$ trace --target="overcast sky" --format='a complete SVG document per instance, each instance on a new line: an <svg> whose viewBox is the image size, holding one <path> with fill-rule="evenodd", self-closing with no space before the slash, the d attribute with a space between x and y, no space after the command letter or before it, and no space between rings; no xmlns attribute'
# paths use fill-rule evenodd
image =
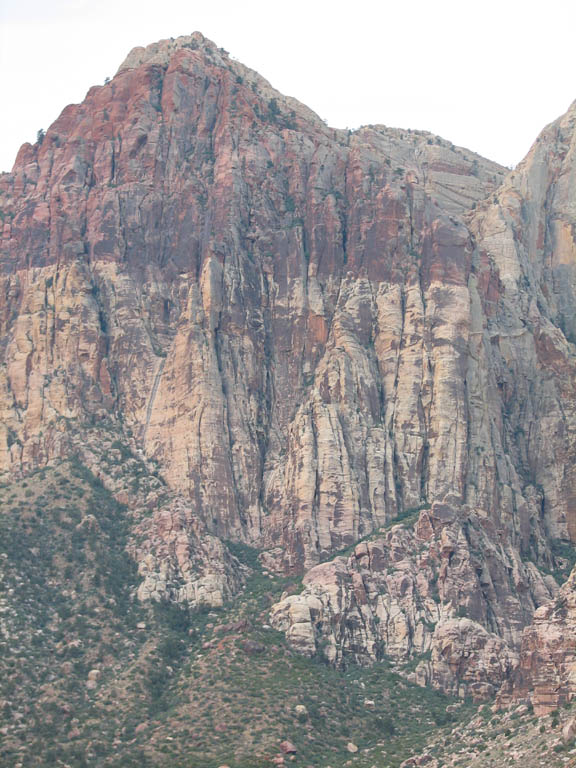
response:
<svg viewBox="0 0 576 768"><path fill-rule="evenodd" d="M89 87L113 75L131 47L198 30L270 81L277 89L306 103L332 126L354 128L369 123L428 130L509 166L519 162L543 126L564 112L576 97L574 50L576 6L568 0L533 3L508 0L473 2L446 0L381 1L295 0L280 3L251 0L201 0L0 0L0 78L3 118L0 122L0 170L10 170L21 143L35 140L38 129L46 129L68 103L81 101Z"/></svg>

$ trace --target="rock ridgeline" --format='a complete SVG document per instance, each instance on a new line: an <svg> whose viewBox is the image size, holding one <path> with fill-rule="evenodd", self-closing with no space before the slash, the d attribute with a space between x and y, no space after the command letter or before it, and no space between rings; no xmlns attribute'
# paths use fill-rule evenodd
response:
<svg viewBox="0 0 576 768"><path fill-rule="evenodd" d="M266 81L197 34L133 50L110 83L90 89L83 103L67 107L39 144L22 146L12 173L1 175L0 326L0 471L25 473L63 456L87 434L114 433L164 479L170 494L125 500L135 507L141 597L217 604L241 587L242 571L222 541L237 541L259 548L263 564L279 573L304 574L304 591L275 605L271 618L305 654L324 654L335 664L391 659L416 680L480 698L494 693L516 668L535 609L534 644L557 591L555 544L576 538L575 132L576 106L544 130L524 162L512 172L426 132L368 126L352 132L328 128L311 110L275 91ZM103 463L101 481L115 487Z"/></svg>

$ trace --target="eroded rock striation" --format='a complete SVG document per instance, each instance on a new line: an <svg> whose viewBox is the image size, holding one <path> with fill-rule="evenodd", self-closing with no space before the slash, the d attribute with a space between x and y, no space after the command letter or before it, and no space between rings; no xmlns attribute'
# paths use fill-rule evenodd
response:
<svg viewBox="0 0 576 768"><path fill-rule="evenodd" d="M0 176L2 231L0 254L0 472L28 472L70 452L70 435L102 428L112 431L164 479L170 494L150 499L150 516L134 515L142 597L219 605L243 583L241 570L222 542L230 539L257 547L266 566L280 573L305 574L303 594L285 598L272 612L273 619L305 653L325 653L332 662L421 659L411 674L416 680L481 697L495 691L516 663L523 627L555 594L553 540L572 541L576 534L576 364L574 159L576 106L544 131L524 162L512 172L426 132L367 126L353 132L329 128L313 113L196 33L133 50L110 83L90 90L82 104L67 107L39 144L22 146L12 173ZM350 557L328 558L353 546Z"/></svg>

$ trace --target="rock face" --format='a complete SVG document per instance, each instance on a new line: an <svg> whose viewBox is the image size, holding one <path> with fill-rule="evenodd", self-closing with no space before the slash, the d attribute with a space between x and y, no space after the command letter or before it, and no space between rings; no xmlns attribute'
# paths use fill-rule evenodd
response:
<svg viewBox="0 0 576 768"><path fill-rule="evenodd" d="M271 622L286 633L293 647L306 655L323 655L337 666L349 660L366 664L386 658L402 665L415 657L422 659L410 676L415 682L432 684L448 692L484 698L495 693L515 667L522 628L530 621L535 607L548 600L558 587L551 577L544 578L532 563L524 564L511 547L494 543L497 538L488 518L472 518L469 510L438 503L421 513L413 531L399 525L369 541L357 545L349 558L340 557L312 569L304 577L303 593L285 597L272 609Z"/></svg>
<svg viewBox="0 0 576 768"><path fill-rule="evenodd" d="M353 134L329 129L307 109L273 91L269 85L197 35L132 53L109 85L91 90L83 104L66 108L38 147L23 146L13 173L2 180L7 212L2 252L5 338L3 468L34 466L58 453L61 420L97 421L114 416L133 432L148 456L158 461L171 487L187 495L211 531L218 535L284 547L284 569L298 569L350 544L405 509L452 490L463 493L467 419L444 423L456 388L461 388L469 321L468 279L473 245L460 216L502 178L501 168L429 135L374 127Z"/></svg>
<svg viewBox="0 0 576 768"><path fill-rule="evenodd" d="M546 715L573 699L576 694L576 569L559 591L555 600L543 606L536 611L533 622L523 633L519 664L513 677L503 688L499 695L500 702L505 705L519 700L530 700L537 715Z"/></svg>
<svg viewBox="0 0 576 768"><path fill-rule="evenodd" d="M573 195L576 109L572 107L568 114L545 129L523 164L465 220L476 243L467 285L467 360L465 368L467 436L465 505L457 504L465 525L459 552L452 544L447 566L434 573L426 549L424 558L419 553L419 529L428 524L422 512L414 540L403 546L399 558L408 599L399 600L390 565L394 559L393 534L367 544L368 551L383 551L388 575L383 581L381 564L358 546L347 564L319 566L306 576L304 594L282 601L273 613L277 627L285 627L294 645L309 653L321 651L336 661L346 655L376 659L380 653L405 660L411 651L428 654L413 674L443 688L465 690L480 697L508 679L520 649L522 626L529 622L532 608L543 604L523 642L547 648L542 622L554 610L548 598L556 589L551 577L544 577L534 564L545 567L550 540L573 538L574 492L574 457L574 241L567 234L574 224ZM574 634L569 631L560 640L558 625L548 638L559 647L534 657L532 676L518 677L516 693L535 684L535 702L546 697L537 693L540 672L554 708L566 693L565 683L552 695L551 679L566 678L549 660L556 655L571 657ZM454 602L473 623L456 624L444 593L436 609L429 601L429 585L451 577L452 561L460 571ZM455 526L432 524L428 530L441 552L446 536L458 542ZM368 599L358 599L358 583L367 584ZM347 626L341 618L351 616L354 626Z"/></svg>
<svg viewBox="0 0 576 768"><path fill-rule="evenodd" d="M477 379L482 388L471 393L469 404L474 411L484 410L485 418L480 423L471 415L469 470L476 483L469 491L470 501L476 500L490 491L499 495L502 517L513 505L520 487L529 510L538 498L541 506L539 517L545 520L544 532L548 537L574 540L576 519L576 472L574 431L576 339L576 260L574 190L576 179L576 102L567 113L543 131L525 160L507 178L494 196L481 204L469 223L479 250L474 278L483 308L482 328L475 322L469 350L474 369L485 371ZM534 548L534 530L529 516L518 507L523 549ZM502 441L491 459L482 448L484 435L498 431ZM496 392L501 407L499 415L487 403ZM471 292L473 315L475 299Z"/></svg>
<svg viewBox="0 0 576 768"><path fill-rule="evenodd" d="M241 565L220 539L208 533L204 524L194 513L189 501L168 489L158 474L142 454L132 453L118 440L115 434L101 428L68 436L66 449L69 454L78 458L127 509L131 523L131 541L128 551L137 564L140 582L135 593L140 600L168 601L193 607L206 606L220 607L241 589L248 569Z"/></svg>
<svg viewBox="0 0 576 768"><path fill-rule="evenodd" d="M576 538L575 285L574 108L545 130L523 164L513 173L428 133L371 126L353 132L329 129L316 115L197 34L133 50L109 85L91 88L82 104L67 107L39 144L22 146L12 173L0 176L2 231L0 255L0 472L27 472L66 454L89 428L110 429L162 475L171 497L156 500L152 518L137 521L141 596L219 604L238 588L242 578L222 539L257 545L268 568L304 576L305 593L282 601L273 618L306 653L324 651L334 663L425 655L413 676L454 691L491 692L509 673L533 610L550 599L556 586L538 570L555 566L550 541ZM386 526L421 511L415 531ZM327 558L375 533L346 560Z"/></svg>

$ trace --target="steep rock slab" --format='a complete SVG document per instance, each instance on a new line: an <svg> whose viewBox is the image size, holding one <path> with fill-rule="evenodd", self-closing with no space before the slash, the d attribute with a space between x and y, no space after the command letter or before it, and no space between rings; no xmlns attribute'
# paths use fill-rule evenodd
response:
<svg viewBox="0 0 576 768"><path fill-rule="evenodd" d="M508 176L496 194L480 205L469 223L477 244L477 257L472 277L474 325L468 369L477 378L471 408L485 412L483 418L470 417L469 479L468 501L489 509L496 496L499 501L492 508L517 520L523 548L536 560L539 546L534 540L534 526L524 510L538 504L547 537L574 540L574 517L576 513L575 410L576 337L575 332L576 264L574 188L576 180L576 105L542 132L525 160ZM498 435L495 452L485 451L487 434Z"/></svg>

